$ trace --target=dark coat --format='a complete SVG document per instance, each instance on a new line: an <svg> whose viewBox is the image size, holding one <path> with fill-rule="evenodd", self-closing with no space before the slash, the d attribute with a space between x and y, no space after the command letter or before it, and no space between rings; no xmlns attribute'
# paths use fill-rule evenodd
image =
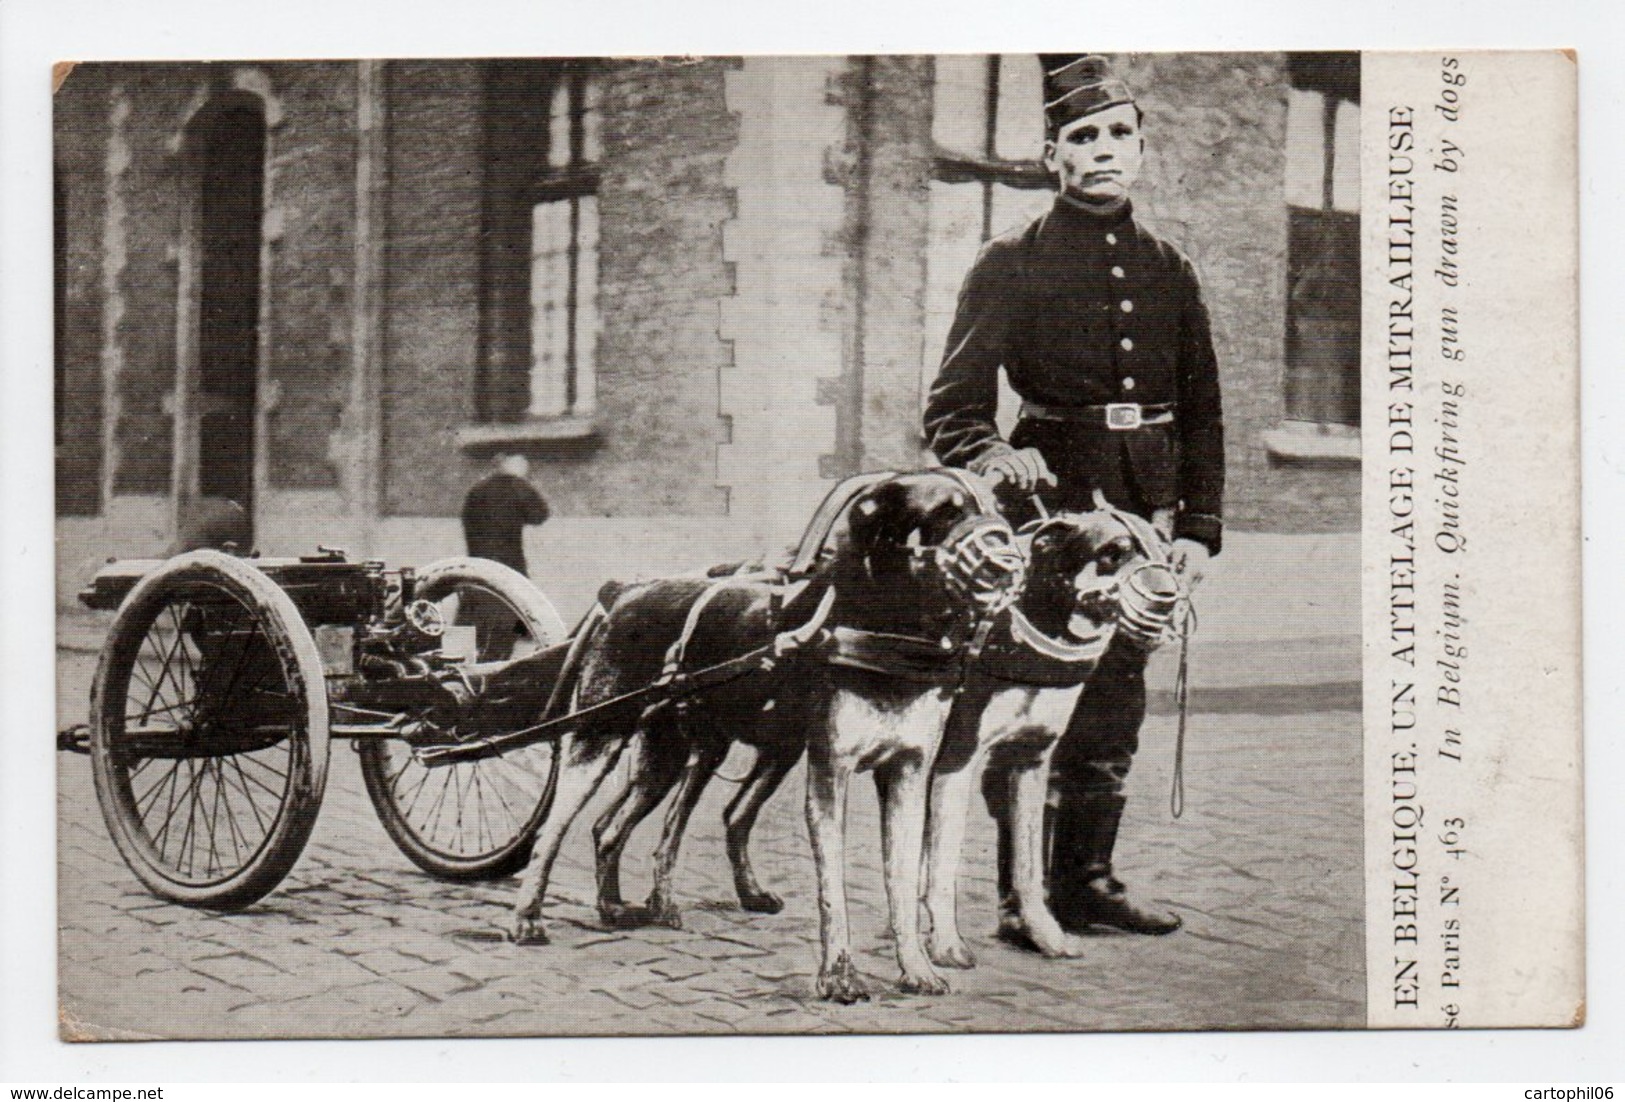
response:
<svg viewBox="0 0 1625 1102"><path fill-rule="evenodd" d="M1031 225L988 242L965 280L939 375L930 393L924 419L928 444L945 465L969 467L1015 448L1037 447L1060 481L1054 504L1086 509L1097 487L1115 505L1148 514L1159 507L1175 507L1175 536L1199 540L1216 553L1221 542L1224 469L1222 408L1208 315L1194 269L1181 252L1134 221L1130 207L1104 217L1059 200ZM1002 364L1018 396L1046 406L1100 406L1110 403L1175 404L1173 423L1112 431L1103 422L1021 420L1007 443L995 425L998 369Z"/></svg>
<svg viewBox="0 0 1625 1102"><path fill-rule="evenodd" d="M549 509L544 499L528 481L499 471L488 476L471 488L463 503L462 519L468 555L494 560L523 574L527 572L523 541L523 527L545 523L549 516Z"/></svg>

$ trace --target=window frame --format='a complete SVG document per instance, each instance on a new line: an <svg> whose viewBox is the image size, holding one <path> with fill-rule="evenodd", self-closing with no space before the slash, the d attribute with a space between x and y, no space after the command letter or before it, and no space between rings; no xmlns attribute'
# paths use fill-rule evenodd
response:
<svg viewBox="0 0 1625 1102"><path fill-rule="evenodd" d="M592 59L502 59L487 63L482 103L486 148L480 259L480 333L475 400L476 423L458 430L459 441L465 446L580 439L596 435L590 406L581 409L582 378L583 368L596 375L597 361L580 363L582 200L598 198L602 183L602 145L588 159L589 113L598 109L588 88L603 77L604 67ZM542 414L533 411L536 372L534 299L536 209L547 203L570 203L566 302L568 333L564 412ZM560 84L569 87L569 154L565 165L552 164L552 102ZM601 317L594 289L592 324ZM592 246L601 253L601 236Z"/></svg>
<svg viewBox="0 0 1625 1102"><path fill-rule="evenodd" d="M1296 53L1287 56L1286 77L1290 89L1321 95L1321 192L1319 205L1308 207L1282 199L1287 228L1283 313L1282 386L1283 418L1279 426L1264 435L1270 454L1281 459L1339 463L1360 461L1360 382L1359 211L1336 206L1337 154L1337 117L1343 103L1360 104L1360 62L1358 53L1333 53ZM1326 368L1312 362L1308 346L1329 343L1354 351L1343 364L1338 386L1330 387L1315 372ZM1351 238L1354 244L1346 263L1331 265L1328 259L1338 240ZM1320 321L1325 332L1318 335L1305 334L1302 325L1309 321ZM1328 266L1337 268L1324 277L1315 292L1314 269ZM1294 245L1318 237L1324 242L1319 252ZM1322 311L1304 308L1317 300L1323 303ZM1353 327L1352 342L1338 328Z"/></svg>
<svg viewBox="0 0 1625 1102"><path fill-rule="evenodd" d="M1040 158L1004 158L997 154L999 111L1001 97L1000 74L1006 58L1034 55L990 54L985 56L984 117L981 148L974 151L954 149L944 145L933 135L930 180L949 184L978 183L983 189L981 238L984 242L992 236L992 187L1000 185L1020 190L1049 190L1053 188L1051 175Z"/></svg>

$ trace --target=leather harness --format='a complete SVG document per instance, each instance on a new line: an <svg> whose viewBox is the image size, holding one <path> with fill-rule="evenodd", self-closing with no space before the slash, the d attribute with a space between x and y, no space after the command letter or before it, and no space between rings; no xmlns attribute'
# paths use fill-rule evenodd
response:
<svg viewBox="0 0 1625 1102"><path fill-rule="evenodd" d="M696 693L751 674L772 670L781 661L802 655L834 666L877 673L909 684L951 686L962 695L973 671L997 682L1064 687L1078 684L1090 677L1113 633L1109 628L1090 640L1072 643L1043 635L1013 606L977 617L967 638L961 641L825 626L837 596L833 585L826 586L811 619L795 629L777 633L773 641L724 662L690 671L686 652L709 604L730 585L743 580L764 580L773 585L772 617L780 615L787 594L802 584L819 585L812 577L834 524L860 492L891 476L891 471L848 478L832 490L809 524L790 566L785 570L725 575L714 579L689 608L682 630L667 652L661 676L646 686L561 715L557 710L569 697L590 630L605 616L602 604L590 614L578 639L572 639L570 653L540 724L448 748L428 748L419 754L424 763L477 750L493 756L510 748L542 741L587 715L642 703L644 715L668 705L686 713ZM990 491L962 471L944 469L972 498L985 514L998 515ZM1137 519L1113 511L1147 552L1157 544L1133 523Z"/></svg>

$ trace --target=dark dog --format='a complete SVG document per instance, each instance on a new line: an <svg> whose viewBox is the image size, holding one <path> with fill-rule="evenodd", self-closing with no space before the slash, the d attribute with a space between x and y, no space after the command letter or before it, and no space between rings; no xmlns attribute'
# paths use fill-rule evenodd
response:
<svg viewBox="0 0 1625 1102"><path fill-rule="evenodd" d="M777 677L757 674L643 716L641 737L630 743L628 782L594 826L599 914L606 925L624 927L655 923L676 927L681 924L671 884L688 818L735 740L755 748L754 765L725 810L727 850L741 907L752 912L778 913L783 901L760 886L750 865L747 846L757 815L801 756L806 743L795 688ZM683 652L690 667L722 661L771 641L777 626L802 622L812 616L824 587L810 587L775 618L773 580L747 576L715 579L671 579L634 586L614 596L610 625L635 625L650 640L677 640L697 602L705 601ZM620 892L620 861L631 832L676 786L678 791L668 811L655 855L652 890L645 905L627 905ZM650 671L647 662L628 652L622 684ZM606 635L602 648L615 646Z"/></svg>
<svg viewBox="0 0 1625 1102"><path fill-rule="evenodd" d="M1158 537L1140 519L1102 509L1088 514L1063 514L1042 522L1032 534L1026 583L1016 604L1004 614L956 702L932 780L925 895L931 960L942 966L972 967L975 959L959 935L956 914L957 878L970 793L985 769L984 789L1001 835L1001 852L1010 862L999 870L1000 938L1054 957L1080 955L1082 943L1064 933L1047 906L1044 884L1044 814L1052 753L1092 672L1118 629L1121 585L1145 562Z"/></svg>
<svg viewBox="0 0 1625 1102"><path fill-rule="evenodd" d="M774 673L729 681L686 703L660 703L632 721L619 714L594 715L559 740L559 783L514 909L511 932L516 941L545 941L539 916L548 878L566 829L630 743L636 746L632 783L597 825L601 909L611 922L674 917L669 881L683 827L710 774L741 732L765 751L729 813L741 853L756 811L811 741L808 818L819 863L824 956L818 984L821 995L847 999L861 997L846 938L841 832L847 782L857 769L874 769L885 798L888 887L905 989L944 990L919 944L917 901L928 770L946 717L958 642L1019 578L1019 556L999 554L999 522L987 515L988 503L962 475L922 472L891 477L862 491L848 504L830 556L774 623L772 585L761 579L668 579L619 591L586 649L574 701L582 709L650 684L663 673L671 646L681 640L685 667L704 668L772 642L775 631L803 623L834 589L827 605L831 642ZM627 832L680 780L657 863L656 889L646 909L628 908L620 899L617 860ZM736 861L741 899L759 909L776 909L777 900L760 890L745 861ZM886 674L887 645L907 651L923 673L908 685Z"/></svg>

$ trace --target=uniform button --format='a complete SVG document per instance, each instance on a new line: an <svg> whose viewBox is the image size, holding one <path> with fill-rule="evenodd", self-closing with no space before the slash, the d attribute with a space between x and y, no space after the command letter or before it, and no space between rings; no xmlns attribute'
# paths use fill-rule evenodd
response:
<svg viewBox="0 0 1625 1102"><path fill-rule="evenodd" d="M1122 279L1126 276L1123 268L1119 266L1115 266L1111 269L1111 273L1114 278Z"/></svg>
<svg viewBox="0 0 1625 1102"><path fill-rule="evenodd" d="M1117 245L1117 236L1113 233L1107 233L1105 236L1106 243L1110 245Z"/></svg>
<svg viewBox="0 0 1625 1102"><path fill-rule="evenodd" d="M1123 337L1120 342L1120 347L1125 351L1133 351L1134 343L1130 337Z"/></svg>
<svg viewBox="0 0 1625 1102"><path fill-rule="evenodd" d="M1132 391L1135 387L1136 383L1134 377L1125 377L1122 381L1122 386L1125 391Z"/></svg>
<svg viewBox="0 0 1625 1102"><path fill-rule="evenodd" d="M1120 307L1123 312L1128 313L1134 309L1132 301L1126 299L1121 302Z"/></svg>

